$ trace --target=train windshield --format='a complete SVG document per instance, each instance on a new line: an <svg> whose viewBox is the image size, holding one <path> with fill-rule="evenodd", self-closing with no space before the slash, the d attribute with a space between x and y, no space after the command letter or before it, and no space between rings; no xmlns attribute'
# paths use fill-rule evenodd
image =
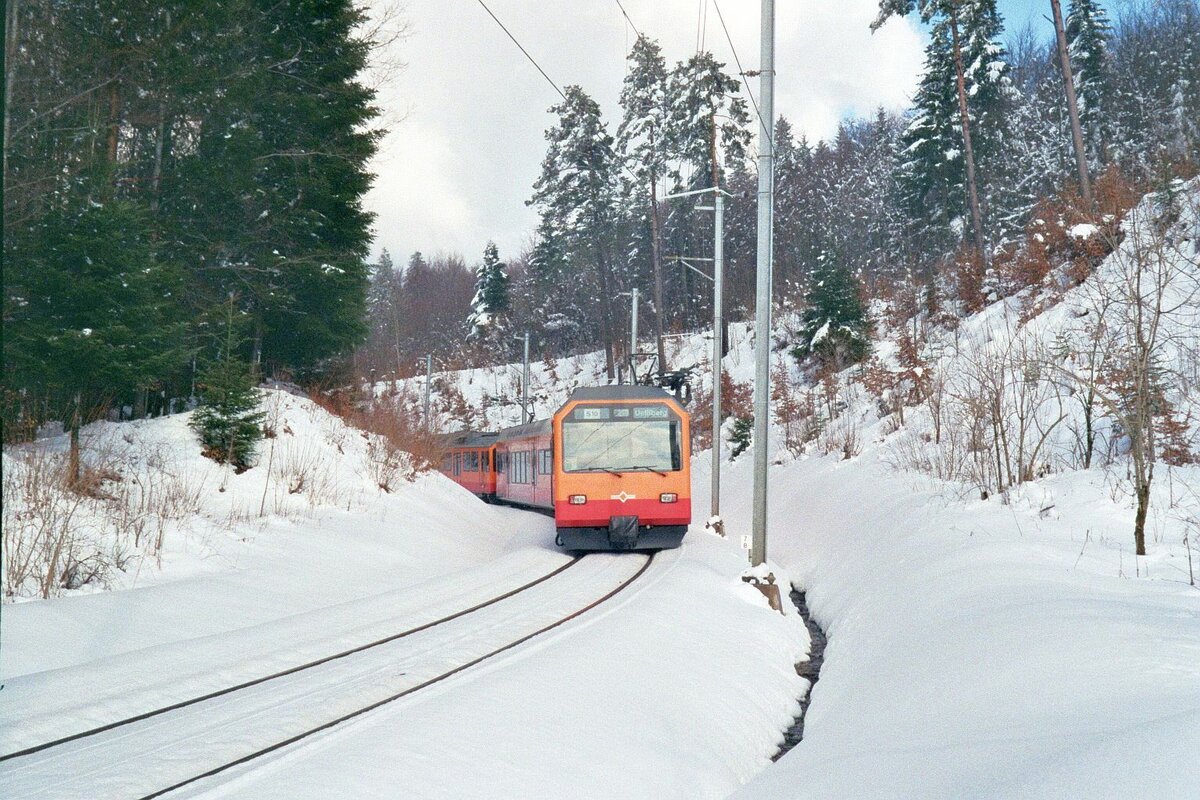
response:
<svg viewBox="0 0 1200 800"><path fill-rule="evenodd" d="M563 469L567 472L603 471L616 472L650 471L657 472L681 470L680 418L664 404L603 407L599 406L578 406L563 423Z"/></svg>

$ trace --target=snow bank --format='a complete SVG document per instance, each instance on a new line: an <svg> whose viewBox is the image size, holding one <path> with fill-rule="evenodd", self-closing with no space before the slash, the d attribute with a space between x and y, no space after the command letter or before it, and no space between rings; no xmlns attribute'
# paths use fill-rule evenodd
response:
<svg viewBox="0 0 1200 800"><path fill-rule="evenodd" d="M807 632L797 616L782 616L768 608L762 595L739 580L745 562L741 551L713 535L692 533L681 550L663 552L642 584L567 626L495 660L332 732L202 796L213 798L312 798L381 796L397 789L405 796L425 798L721 798L768 765L807 685L793 668L807 650Z"/></svg>
<svg viewBox="0 0 1200 800"><path fill-rule="evenodd" d="M1185 555L1177 548L1162 554L1148 566L1154 579L1136 578L1127 540L1133 514L1109 501L1096 475L1067 476L1044 487L1057 511L1052 517L1039 514L1039 503L953 503L944 493L897 476L871 452L847 462L824 456L779 466L772 475L770 552L807 592L809 608L829 635L823 670L813 693L802 743L736 796L740 798L1051 797L1196 797L1195 753L1200 752L1200 592L1187 585ZM739 464L728 477L724 515L733 530L748 529L750 472Z"/></svg>

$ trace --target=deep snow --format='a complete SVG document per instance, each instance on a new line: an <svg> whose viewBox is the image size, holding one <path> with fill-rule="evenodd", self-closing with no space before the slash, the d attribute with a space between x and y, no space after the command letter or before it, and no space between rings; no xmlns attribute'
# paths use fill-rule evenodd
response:
<svg viewBox="0 0 1200 800"><path fill-rule="evenodd" d="M682 550L664 556L645 585L571 625L445 683L182 796L241 797L407 796L422 797L639 797L840 798L1200 798L1200 591L1189 585L1188 545L1199 568L1200 467L1161 468L1156 477L1147 558L1132 557L1133 508L1119 434L1101 420L1102 467L1073 469L1072 416L1050 433L1043 476L982 500L975 486L909 473L902 455L930 424L922 409L910 409L905 425L881 418L874 401L852 383L841 388L841 415L826 428L854 432L859 443L854 456L822 455L819 441L797 456L775 430L772 439L770 567L807 592L808 606L830 637L801 743L775 765L768 762L806 684L792 671L808 640L799 620L767 612L762 597L739 581L745 555L733 545L749 532L750 453L726 466L722 511L730 538L723 541L694 525ZM343 643L556 563L549 520L483 505L435 475L381 495L361 466L362 438L293 400L297 465L326 469L324 502L276 488L271 495L282 516L256 522L265 469L229 477L226 493L206 463L183 458L204 470L209 520L234 520L233 533L197 520L169 536L162 567L113 584L134 589L7 606L0 673L17 703L0 703L7 743L25 741L274 664ZM961 380L974 358L1008 349L1020 336L1044 344L1079 332L1088 293L1116 266L1111 258L1085 286L1029 318L1028 296L995 304L936 342L935 368ZM477 428L515 422L515 365L443 375L478 412ZM534 366L535 400L542 414L600 374L599 353ZM735 324L726 368L736 382L750 378L753 332ZM166 441L173 453L187 433L179 418L112 428ZM674 342L673 362L701 364L709 343L701 334ZM1185 307L1174 331L1180 353L1200 335L1195 308ZM708 452L694 460L694 508L707 509ZM1169 386L1172 403L1195 405L1194 382ZM1194 207L1182 243L1199 266ZM896 342L883 342L876 353L893 361Z"/></svg>

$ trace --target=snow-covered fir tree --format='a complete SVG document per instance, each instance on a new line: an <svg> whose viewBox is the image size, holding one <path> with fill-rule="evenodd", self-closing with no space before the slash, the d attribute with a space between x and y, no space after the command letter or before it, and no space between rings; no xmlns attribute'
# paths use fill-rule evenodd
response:
<svg viewBox="0 0 1200 800"><path fill-rule="evenodd" d="M500 261L497 246L493 241L489 241L485 247L483 260L477 269L476 291L471 303L471 312L467 320L469 335L480 338L494 336L504 329L504 316L509 307L508 277L505 264Z"/></svg>
<svg viewBox="0 0 1200 800"><path fill-rule="evenodd" d="M1090 167L1095 170L1102 164L1109 135L1108 115L1105 109L1105 102L1110 92L1108 44L1112 31L1105 11L1097 0L1072 0L1065 23L1065 30L1084 140Z"/></svg>
<svg viewBox="0 0 1200 800"><path fill-rule="evenodd" d="M851 272L830 252L821 256L811 277L806 296L799 341L792 351L794 356L802 360L813 357L839 371L865 357L870 348L866 313L859 295L859 284Z"/></svg>
<svg viewBox="0 0 1200 800"><path fill-rule="evenodd" d="M701 52L676 65L669 78L669 95L671 104L670 141L673 156L692 172L692 186L711 186L712 129L715 114L719 151L725 165L744 160L751 137L746 101L739 96L741 86L737 79L726 72L724 63L717 61L710 52ZM685 178L676 174L677 182Z"/></svg>
<svg viewBox="0 0 1200 800"><path fill-rule="evenodd" d="M644 284L637 276L645 273L647 263L654 288L653 298L660 361L666 358L661 346L663 325L662 306L661 220L657 211L660 182L667 171L669 106L667 91L667 69L657 41L639 35L627 59L628 66L619 100L623 115L616 134L616 148L625 169L621 177L621 213L624 219L624 252L628 282L633 285Z"/></svg>
<svg viewBox="0 0 1200 800"><path fill-rule="evenodd" d="M598 290L598 327L605 352L609 377L615 377L613 297L620 291L614 273L617 196L616 163L612 137L608 133L597 103L578 86L567 86L564 101L550 109L559 119L545 134L549 145L530 202L542 216L542 236L563 249L568 274L566 278L577 293L584 284L584 274L589 272L595 277Z"/></svg>
<svg viewBox="0 0 1200 800"><path fill-rule="evenodd" d="M932 25L926 52L925 70L914 100L915 116L902 138L904 156L901 174L910 207L925 221L924 230L932 246L948 246L974 223L969 174L974 171L981 226L988 206L987 175L991 163L1001 155L1004 101L1011 91L1007 79L1004 47L998 40L1003 25L994 0L880 0L880 14L873 26L877 28L892 16L918 11L923 21ZM960 105L965 99L968 119L964 125ZM970 158L967 152L967 136L970 140Z"/></svg>

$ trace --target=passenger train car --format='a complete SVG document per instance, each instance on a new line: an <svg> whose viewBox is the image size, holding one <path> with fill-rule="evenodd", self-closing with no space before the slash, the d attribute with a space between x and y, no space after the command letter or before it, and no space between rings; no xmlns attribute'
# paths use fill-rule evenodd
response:
<svg viewBox="0 0 1200 800"><path fill-rule="evenodd" d="M493 433L463 432L449 435L442 472L483 499L553 513L557 529L557 544L574 551L619 550L653 550L678 547L691 520L690 469L690 421L687 413L673 396L659 388L640 386L609 386L577 389L553 417Z"/></svg>

